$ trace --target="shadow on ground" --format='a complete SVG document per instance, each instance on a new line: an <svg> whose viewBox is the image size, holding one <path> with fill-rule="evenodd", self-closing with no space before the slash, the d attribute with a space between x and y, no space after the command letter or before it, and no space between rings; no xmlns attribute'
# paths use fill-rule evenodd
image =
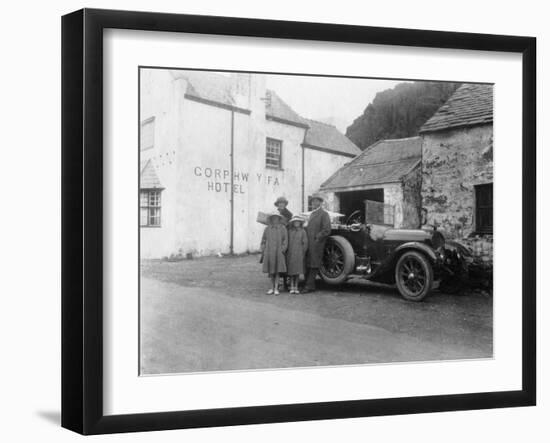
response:
<svg viewBox="0 0 550 443"><path fill-rule="evenodd" d="M61 423L61 412L59 411L49 410L51 411L36 411L36 415L42 419L52 424L59 426Z"/></svg>

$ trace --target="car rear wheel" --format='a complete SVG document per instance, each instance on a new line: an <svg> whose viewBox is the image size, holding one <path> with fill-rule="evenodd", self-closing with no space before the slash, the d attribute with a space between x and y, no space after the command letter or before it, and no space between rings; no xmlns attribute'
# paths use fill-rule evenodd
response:
<svg viewBox="0 0 550 443"><path fill-rule="evenodd" d="M330 236L327 240L324 250L323 256L320 269L320 275L324 282L331 284L340 284L344 282L355 267L355 255L352 247L348 240L341 236Z"/></svg>
<svg viewBox="0 0 550 443"><path fill-rule="evenodd" d="M433 270L431 264L424 254L414 251L407 251L400 256L395 269L395 278L397 287L400 293L405 299L415 301L421 301L428 295L432 288L433 282Z"/></svg>

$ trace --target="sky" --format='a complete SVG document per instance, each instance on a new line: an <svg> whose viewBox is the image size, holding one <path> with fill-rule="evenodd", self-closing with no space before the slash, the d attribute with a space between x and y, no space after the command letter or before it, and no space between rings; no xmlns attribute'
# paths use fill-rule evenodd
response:
<svg viewBox="0 0 550 443"><path fill-rule="evenodd" d="M326 121L335 125L341 132L345 133L346 129L357 117L361 115L366 107L373 99L377 92L392 88L403 81L325 77L277 75L269 74L266 80L267 87L273 90L300 115L307 118Z"/></svg>

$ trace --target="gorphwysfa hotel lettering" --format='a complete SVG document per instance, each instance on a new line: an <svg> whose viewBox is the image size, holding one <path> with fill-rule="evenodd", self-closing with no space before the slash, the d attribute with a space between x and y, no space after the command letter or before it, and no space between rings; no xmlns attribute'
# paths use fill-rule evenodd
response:
<svg viewBox="0 0 550 443"><path fill-rule="evenodd" d="M193 172L196 177L200 177L206 179L207 190L214 192L231 192L231 173L228 169L213 168L209 167L195 166ZM244 186L250 182L255 182L266 185L279 186L280 184L279 178L269 175L261 173L250 174L249 172L235 171L233 175L233 193L244 194L245 190Z"/></svg>

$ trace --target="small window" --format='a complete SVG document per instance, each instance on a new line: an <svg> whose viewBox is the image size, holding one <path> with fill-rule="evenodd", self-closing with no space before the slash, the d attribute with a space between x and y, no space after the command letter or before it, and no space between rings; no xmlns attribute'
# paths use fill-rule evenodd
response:
<svg viewBox="0 0 550 443"><path fill-rule="evenodd" d="M491 234L493 231L493 185L492 183L486 184L475 186L475 199L476 209L475 216L476 232L481 233L486 233Z"/></svg>
<svg viewBox="0 0 550 443"><path fill-rule="evenodd" d="M161 225L161 191L157 190L142 190L140 193L140 226L155 226L157 227Z"/></svg>
<svg viewBox="0 0 550 443"><path fill-rule="evenodd" d="M141 123L140 140L140 147L141 151L145 151L154 147L154 140L155 120L153 116Z"/></svg>
<svg viewBox="0 0 550 443"><path fill-rule="evenodd" d="M267 138L266 143L266 167L270 168L281 169L282 167L282 141L269 138Z"/></svg>

